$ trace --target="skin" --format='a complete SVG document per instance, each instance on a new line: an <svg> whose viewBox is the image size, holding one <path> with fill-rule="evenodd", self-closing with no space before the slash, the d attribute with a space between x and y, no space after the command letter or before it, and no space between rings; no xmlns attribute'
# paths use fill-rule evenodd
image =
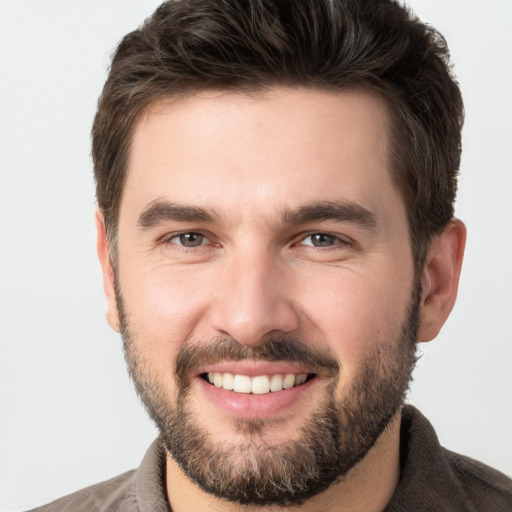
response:
<svg viewBox="0 0 512 512"><path fill-rule="evenodd" d="M134 338L161 382L170 403L176 403L176 382L171 378L178 349L188 339L209 340L228 335L243 344L256 345L276 333L296 336L317 348L330 350L343 364L334 394L341 400L360 372L365 358L380 340L393 340L404 319L412 294L414 270L405 205L387 169L389 115L384 101L364 91L325 92L297 89L277 88L258 95L210 92L154 105L135 127L128 173L121 201L118 244L118 278ZM351 470L345 479L293 510L382 510L392 495L399 477L399 418L398 414L364 459ZM418 339L425 342L436 336L455 302L465 240L465 226L455 219L433 240L422 276L421 324ZM272 412L272 418L261 434L260 442L277 444L294 438L326 388L319 378L288 407ZM211 438L218 442L242 442L247 433L236 431L234 414L217 406L202 391L192 375L189 408L199 424L205 420ZM221 501L198 489L169 457L167 464L168 496L174 510L239 510L241 506ZM336 218L319 219L296 223L283 217L283 211L326 202L357 205L371 213L372 223ZM216 215L209 221L162 218L142 228L141 217L156 201L208 209ZM108 320L113 329L119 328L108 242L101 212L97 213L98 247L108 304ZM204 235L203 244L194 248L182 248L178 234L192 232ZM331 237L326 247L314 247L311 234L324 233ZM257 407L250 417L259 418Z"/></svg>

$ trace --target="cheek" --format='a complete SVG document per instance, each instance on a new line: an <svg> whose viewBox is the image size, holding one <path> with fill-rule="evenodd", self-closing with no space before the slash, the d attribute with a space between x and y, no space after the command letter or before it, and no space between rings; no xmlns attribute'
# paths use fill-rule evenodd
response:
<svg viewBox="0 0 512 512"><path fill-rule="evenodd" d="M128 272L124 273L128 277L121 282L123 298L129 322L129 328L136 343L144 345L144 350L152 354L156 364L172 365L177 351L185 339L192 335L206 308L205 303L204 288L199 288L197 281L191 280L189 275L177 272L170 272L164 269L159 269L130 278Z"/></svg>
<svg viewBox="0 0 512 512"><path fill-rule="evenodd" d="M303 282L302 287L304 294L301 300L310 328L308 335L314 339L319 338L339 357L344 369L344 375L350 380L356 376L367 355L373 352L378 344L392 344L399 336L403 322L406 316L412 291L412 272L407 271L399 280L395 272L363 273L345 270L340 270L337 274L333 273L326 279L317 279L315 288Z"/></svg>

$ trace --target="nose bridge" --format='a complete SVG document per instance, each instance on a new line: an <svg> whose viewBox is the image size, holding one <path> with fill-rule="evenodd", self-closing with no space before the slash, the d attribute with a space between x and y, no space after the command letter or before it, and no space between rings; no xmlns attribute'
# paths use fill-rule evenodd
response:
<svg viewBox="0 0 512 512"><path fill-rule="evenodd" d="M231 337L244 344L258 344L265 336L274 331L288 334L298 328L299 321L289 293L290 289L286 284L287 278L281 260L267 248L247 245L233 252L224 262L221 278L221 284L214 309L214 329Z"/></svg>

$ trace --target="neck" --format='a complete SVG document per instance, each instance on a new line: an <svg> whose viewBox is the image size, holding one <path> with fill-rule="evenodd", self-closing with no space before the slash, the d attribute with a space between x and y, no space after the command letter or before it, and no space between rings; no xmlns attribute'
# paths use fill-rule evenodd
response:
<svg viewBox="0 0 512 512"><path fill-rule="evenodd" d="M398 483L399 473L400 425L401 410L399 411L388 427L365 457L344 477L319 494L306 501L301 506L280 507L276 506L258 507L246 506L228 502L215 497L203 491L184 474L172 458L168 455L166 477L168 499L173 512L202 512L206 510L221 512L251 512L255 510L273 512L307 512L321 510L325 512L381 512L390 500Z"/></svg>

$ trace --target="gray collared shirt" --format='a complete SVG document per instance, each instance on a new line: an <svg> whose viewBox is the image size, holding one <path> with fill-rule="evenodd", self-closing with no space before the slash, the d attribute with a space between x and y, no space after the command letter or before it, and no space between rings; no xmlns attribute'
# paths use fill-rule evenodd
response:
<svg viewBox="0 0 512 512"><path fill-rule="evenodd" d="M430 511L457 512L512 512L512 480L503 474L477 461L454 453L441 447L432 426L422 414L410 405L403 408L401 430L401 475L397 489L384 512L426 512ZM31 512L170 512L165 487L165 475L166 453L158 438L152 443L137 470L127 472L112 479L79 491Z"/></svg>

